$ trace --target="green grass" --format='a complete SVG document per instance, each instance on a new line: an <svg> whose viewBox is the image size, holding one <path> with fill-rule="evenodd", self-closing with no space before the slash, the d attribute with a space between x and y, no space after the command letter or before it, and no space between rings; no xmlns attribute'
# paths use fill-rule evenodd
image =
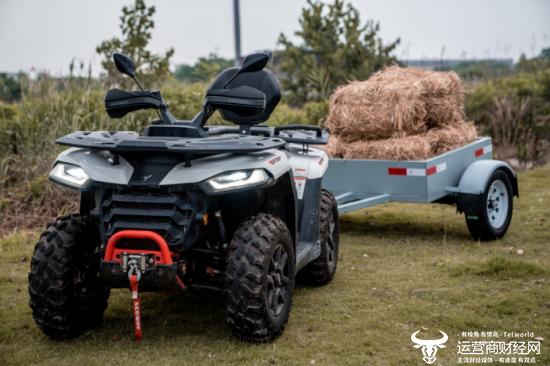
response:
<svg viewBox="0 0 550 366"><path fill-rule="evenodd" d="M451 206L434 205L391 204L341 217L341 254L336 277L328 286L317 288L297 288L289 324L284 334L273 343L257 345L242 343L233 339L225 323L223 300L215 294L191 292L177 295L145 294L143 301L145 341L137 345L132 338L130 293L124 290L114 290L103 323L75 340L60 342L49 341L35 326L29 309L26 278L36 232L17 232L0 239L0 365L105 365L120 364L143 365L157 364L168 365L200 364L211 365L418 365L423 364L419 350L411 347L410 334L425 326L423 337L437 336L438 328L450 334L447 348L439 350L437 364L456 364L456 345L462 331L530 331L545 338L537 365L550 364L550 252L550 165L520 175L520 199L515 201L515 210L511 228L504 240L488 243L471 241L462 216ZM523 255L517 255L517 249L523 249Z"/></svg>

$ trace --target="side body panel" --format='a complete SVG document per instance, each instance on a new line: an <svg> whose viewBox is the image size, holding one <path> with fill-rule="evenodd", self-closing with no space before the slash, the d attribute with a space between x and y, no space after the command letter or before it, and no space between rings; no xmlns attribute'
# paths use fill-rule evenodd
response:
<svg viewBox="0 0 550 366"><path fill-rule="evenodd" d="M296 248L296 264L297 270L302 268L320 255L321 250L319 232L319 207L323 176L328 168L328 157L324 151L310 146L306 150L300 145L289 144L287 148L287 155L289 159L298 201L299 238Z"/></svg>
<svg viewBox="0 0 550 366"><path fill-rule="evenodd" d="M287 151L287 154L292 172L297 193L299 200L303 199L306 184L308 179L322 179L328 168L329 158L325 151L311 146L306 150L303 149L301 145L290 144Z"/></svg>

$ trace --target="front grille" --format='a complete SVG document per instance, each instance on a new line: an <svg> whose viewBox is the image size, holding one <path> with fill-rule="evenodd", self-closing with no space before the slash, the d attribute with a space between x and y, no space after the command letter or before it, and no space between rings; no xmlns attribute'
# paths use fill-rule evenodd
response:
<svg viewBox="0 0 550 366"><path fill-rule="evenodd" d="M186 235L189 230L195 215L195 208L189 193L185 191L173 193L162 191L119 190L112 192L101 204L101 219L107 239L118 231L127 229L150 230L161 234L170 246L177 246L183 244Z"/></svg>

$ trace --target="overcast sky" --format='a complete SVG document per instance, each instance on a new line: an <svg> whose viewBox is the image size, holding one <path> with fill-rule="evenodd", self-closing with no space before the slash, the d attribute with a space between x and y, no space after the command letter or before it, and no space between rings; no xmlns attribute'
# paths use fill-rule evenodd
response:
<svg viewBox="0 0 550 366"><path fill-rule="evenodd" d="M363 19L370 18L380 22L382 38L388 42L400 36L402 42L396 56L404 59L423 58L441 58L442 50L445 58L474 58L503 57L517 59L522 52L530 56L538 53L542 47L550 47L550 0L350 0L359 9ZM58 74L67 73L71 59L92 63L94 74L99 73L99 60L94 48L103 40L119 35L119 18L122 6L133 0L0 0L0 71L14 72L21 69L27 71L32 67ZM151 48L156 52L175 47L174 63L192 63L199 57L214 52L226 57L234 57L232 10L232 0L148 0L146 4L154 4L157 10ZM274 49L280 32L290 35L298 28L298 18L306 0L241 0L242 53L263 49Z"/></svg>

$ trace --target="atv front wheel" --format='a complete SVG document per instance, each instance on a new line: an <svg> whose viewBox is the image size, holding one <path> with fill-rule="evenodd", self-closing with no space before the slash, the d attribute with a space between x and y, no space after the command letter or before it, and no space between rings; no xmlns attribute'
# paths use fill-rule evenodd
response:
<svg viewBox="0 0 550 366"><path fill-rule="evenodd" d="M320 202L320 215L319 213L320 228L321 253L319 257L310 263L299 272L298 279L301 283L313 285L324 285L329 283L332 279L336 271L339 249L339 237L338 210L336 201L333 195L326 190L322 190Z"/></svg>
<svg viewBox="0 0 550 366"><path fill-rule="evenodd" d="M258 214L244 221L234 234L229 249L228 261L225 276L225 284L227 304L227 320L235 335L244 340L256 342L262 342L271 340L282 333L287 323L292 302L295 268L295 261L291 235L286 225L280 218L267 214Z"/></svg>
<svg viewBox="0 0 550 366"><path fill-rule="evenodd" d="M99 244L98 230L83 217L79 215L71 215L57 218L41 235L34 252L31 263L31 270L29 274L29 291L30 299L29 303L35 320L38 326L50 339L64 339L76 336L101 319L106 308L110 290L103 286L98 276L100 259L96 249Z"/></svg>

